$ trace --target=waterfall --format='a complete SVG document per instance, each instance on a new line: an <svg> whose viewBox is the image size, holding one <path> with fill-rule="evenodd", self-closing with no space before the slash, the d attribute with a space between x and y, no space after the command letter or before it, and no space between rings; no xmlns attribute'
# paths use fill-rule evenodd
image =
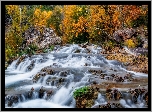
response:
<svg viewBox="0 0 152 112"><path fill-rule="evenodd" d="M117 72L116 73L120 72L120 74L131 73L137 77L146 77L147 79L148 74L138 73L134 73L136 72L126 70L121 64L121 63L114 60L110 61L105 58L100 54L99 54L102 50L102 48L92 45L88 47L91 51L91 53L87 53L85 48L83 48L76 44L72 45L62 46L58 48L58 49L47 54L34 55L30 57L27 56L25 59L18 63L19 59L15 60L10 64L5 72L5 90L7 94L11 93L15 95L16 94L21 94L21 96L18 103L12 105L13 108L75 108L76 102L73 96L73 92L78 88L85 86L90 86L94 81L98 84L104 82L104 80L100 78L101 73L96 73L96 75L91 75L93 74L88 70L92 69L97 70L102 70L103 74L107 74L108 77L114 72L109 69L114 68ZM120 100L120 104L122 104L125 108L144 107L144 105L139 97L139 105L137 106L132 104L131 100L125 99ZM106 98L104 94L98 93L98 96L92 108L98 105L107 104ZM32 97L28 98L29 91L32 93ZM6 109L10 107L6 104ZM42 94L42 98L38 97Z"/></svg>

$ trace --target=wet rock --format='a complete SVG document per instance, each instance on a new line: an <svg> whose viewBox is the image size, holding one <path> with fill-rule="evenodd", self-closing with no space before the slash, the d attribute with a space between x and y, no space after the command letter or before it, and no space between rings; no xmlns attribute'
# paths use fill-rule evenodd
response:
<svg viewBox="0 0 152 112"><path fill-rule="evenodd" d="M32 81L33 79L33 83L35 83L40 79L41 75L42 74L38 73L33 77Z"/></svg>
<svg viewBox="0 0 152 112"><path fill-rule="evenodd" d="M45 67L41 69L42 72L46 72L47 74L52 75L54 72L55 71L51 69L49 65L48 67Z"/></svg>
<svg viewBox="0 0 152 112"><path fill-rule="evenodd" d="M14 96L13 99L13 103L18 103L19 98L17 97L19 96Z"/></svg>
<svg viewBox="0 0 152 112"><path fill-rule="evenodd" d="M148 104L148 90L144 95L143 97L146 102L147 106Z"/></svg>
<svg viewBox="0 0 152 112"><path fill-rule="evenodd" d="M146 102L148 105L148 92L146 90L144 89L137 88L133 89L129 89L129 91L127 91L131 94L132 98L132 101L135 103L137 103L137 98L140 96L145 96L143 98ZM147 93L145 94L144 92L146 91ZM147 99L146 100L146 98L147 98Z"/></svg>
<svg viewBox="0 0 152 112"><path fill-rule="evenodd" d="M109 100L119 100L123 98L122 95L123 94L119 91L117 90L119 89L114 88L116 89L107 89L106 92L106 98Z"/></svg>
<svg viewBox="0 0 152 112"><path fill-rule="evenodd" d="M46 84L49 85L58 87L62 87L64 84L64 86L69 83L69 80L62 77L63 78L55 77L51 77L53 78L49 78L46 80Z"/></svg>
<svg viewBox="0 0 152 112"><path fill-rule="evenodd" d="M53 67L58 67L60 66L56 63L53 63Z"/></svg>
<svg viewBox="0 0 152 112"><path fill-rule="evenodd" d="M15 104L19 102L19 97L17 95L13 95L11 96L7 96L7 99L6 97L5 102L7 102L8 107L12 107L13 103Z"/></svg>
<svg viewBox="0 0 152 112"><path fill-rule="evenodd" d="M60 76L66 77L68 73L67 71L62 71L58 74L60 74Z"/></svg>
<svg viewBox="0 0 152 112"><path fill-rule="evenodd" d="M74 53L80 53L81 52L78 48Z"/></svg>
<svg viewBox="0 0 152 112"><path fill-rule="evenodd" d="M103 79L105 79L105 76L107 76L107 74L100 74L100 78Z"/></svg>
<svg viewBox="0 0 152 112"><path fill-rule="evenodd" d="M49 84L47 85L51 84L51 86L55 86L54 85L55 80L57 80L57 77L53 77L51 78L51 77L46 80L46 84Z"/></svg>
<svg viewBox="0 0 152 112"><path fill-rule="evenodd" d="M112 89L107 89L106 92L106 97L109 101L110 100L113 98Z"/></svg>
<svg viewBox="0 0 152 112"><path fill-rule="evenodd" d="M16 64L17 67L23 60L24 62L25 57L26 58L28 57L24 55L22 55L19 59L17 63Z"/></svg>
<svg viewBox="0 0 152 112"><path fill-rule="evenodd" d="M109 103L108 103L104 105L99 105L99 108L111 108L111 104Z"/></svg>
<svg viewBox="0 0 152 112"><path fill-rule="evenodd" d="M88 66L88 64L86 62L84 66Z"/></svg>
<svg viewBox="0 0 152 112"><path fill-rule="evenodd" d="M123 98L121 92L116 89L114 89L113 92L114 100L119 100Z"/></svg>
<svg viewBox="0 0 152 112"><path fill-rule="evenodd" d="M59 83L64 82L66 80L63 78L59 78Z"/></svg>
<svg viewBox="0 0 152 112"><path fill-rule="evenodd" d="M51 90L47 91L46 95L47 94L46 100L50 99L52 94L54 93L52 92L54 91Z"/></svg>
<svg viewBox="0 0 152 112"><path fill-rule="evenodd" d="M30 71L34 68L35 64L35 63L34 59L29 66L27 68L28 71Z"/></svg>
<svg viewBox="0 0 152 112"><path fill-rule="evenodd" d="M97 84L97 82L95 81L92 82L93 84Z"/></svg>
<svg viewBox="0 0 152 112"><path fill-rule="evenodd" d="M13 103L13 101L8 101L8 107L11 107Z"/></svg>
<svg viewBox="0 0 152 112"><path fill-rule="evenodd" d="M32 98L34 90L33 86L30 91L28 93L28 98Z"/></svg>
<svg viewBox="0 0 152 112"><path fill-rule="evenodd" d="M103 105L99 105L99 108L123 108L121 104L119 103L111 103L107 102L109 103Z"/></svg>
<svg viewBox="0 0 152 112"><path fill-rule="evenodd" d="M39 91L39 98L43 98L45 90L44 90L43 86L42 86Z"/></svg>

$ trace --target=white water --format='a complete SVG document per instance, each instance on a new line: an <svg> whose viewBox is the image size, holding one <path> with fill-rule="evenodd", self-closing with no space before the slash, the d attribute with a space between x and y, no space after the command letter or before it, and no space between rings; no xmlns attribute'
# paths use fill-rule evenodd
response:
<svg viewBox="0 0 152 112"><path fill-rule="evenodd" d="M148 76L147 74L132 72L134 71L129 71L125 69L120 66L116 66L113 62L113 61L106 60L105 58L100 55L101 56L90 56L90 58L83 56L85 49L86 48L81 48L80 46L73 44L75 45L68 46L70 47L65 46L55 51L53 51L49 54L46 55L46 57L47 61L41 63L41 62L38 61L44 58L42 57L44 56L38 55L32 58L27 58L23 61L15 68L15 66L18 60L16 60L7 68L6 72L9 73L17 73L14 75L10 75L6 77L5 78L5 87L8 87L13 84L17 83L17 82L26 80L31 81L35 74L36 75L43 68L47 66L53 65L53 63L57 63L57 65L61 68L66 68L82 70L86 67L85 64L88 63L87 67L94 68L102 68L103 71L111 68L111 67L115 68L120 71L123 71L133 73L138 76ZM89 73L82 73L81 76L80 80L76 82L74 82L75 78L74 77L75 75L71 73L70 72L66 78L69 79L70 83L67 87L63 86L52 96L50 100L40 99L39 98L35 96L35 98L30 100L26 100L23 94L22 96L24 100L24 101L14 105L14 108L74 108L75 106L75 101L72 95L74 90L74 89L79 88L85 85L89 85L90 83L88 82L89 78L92 75ZM35 84L31 84L33 85L28 84L23 86L16 87L14 90L16 91L21 90L27 90L29 91L32 87L36 89L40 89L41 87L42 86L51 90L53 89L57 89L57 87L55 86L46 85L46 81L49 77L53 77L49 75L46 75L43 79L42 83L40 80ZM96 101L95 100L95 105L101 104L105 104L107 103L103 96L100 94L98 94L98 97ZM127 105L125 100L122 100L119 102L127 108L139 107L143 106L141 102L140 105L132 106ZM103 49L99 48L98 46L96 50L93 45L88 49L91 49L91 53L94 54L98 54L100 49L101 50ZM33 60L35 61L35 65L33 69L31 71L27 71L27 68ZM80 50L80 55L78 56L72 55L76 53L74 53L78 48ZM58 74L54 74L54 76L59 77ZM54 53L59 53L55 55L54 54ZM97 81L102 81L98 79ZM62 53L64 54L62 57ZM56 57L56 56L56 55L60 57Z"/></svg>
<svg viewBox="0 0 152 112"><path fill-rule="evenodd" d="M33 99L35 100L31 100L24 102L20 103L13 108L71 108L68 106L64 106L63 104L63 106L59 104L53 102L53 103L49 101L47 101L43 99Z"/></svg>

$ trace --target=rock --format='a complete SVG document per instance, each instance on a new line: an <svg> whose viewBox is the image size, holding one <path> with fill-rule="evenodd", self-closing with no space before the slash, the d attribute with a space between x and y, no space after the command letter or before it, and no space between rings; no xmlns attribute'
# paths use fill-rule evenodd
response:
<svg viewBox="0 0 152 112"><path fill-rule="evenodd" d="M95 98L96 99L97 99L98 93L99 92L95 92L93 88L89 87L89 92L87 92L87 93L80 96L81 97L76 97L76 108L91 108L93 106Z"/></svg>
<svg viewBox="0 0 152 112"><path fill-rule="evenodd" d="M34 90L33 86L30 91L28 93L28 98L32 98Z"/></svg>
<svg viewBox="0 0 152 112"><path fill-rule="evenodd" d="M123 98L121 93L122 92L118 91L118 89L114 88L115 89L108 88L106 91L106 98L109 100L119 100Z"/></svg>
<svg viewBox="0 0 152 112"><path fill-rule="evenodd" d="M126 28L122 30L118 30L113 33L113 35L114 39L118 42L121 42L123 39L123 41L127 39L131 38L131 37L135 32L135 30L131 28L132 29Z"/></svg>
<svg viewBox="0 0 152 112"><path fill-rule="evenodd" d="M99 104L91 108L123 108L121 104L119 103L112 103L108 102L107 104Z"/></svg>
<svg viewBox="0 0 152 112"><path fill-rule="evenodd" d="M30 71L34 68L35 64L34 65L35 61L33 60L29 66L27 68L28 71Z"/></svg>
<svg viewBox="0 0 152 112"><path fill-rule="evenodd" d="M39 98L43 98L45 90L43 88L43 86L42 86L39 91Z"/></svg>
<svg viewBox="0 0 152 112"><path fill-rule="evenodd" d="M59 78L59 83L64 82L65 79L63 78Z"/></svg>
<svg viewBox="0 0 152 112"><path fill-rule="evenodd" d="M147 91L143 97L146 102L147 106L148 104L148 93Z"/></svg>
<svg viewBox="0 0 152 112"><path fill-rule="evenodd" d="M133 52L137 55L148 55L148 49L139 47L137 48L132 49L132 53Z"/></svg>
<svg viewBox="0 0 152 112"><path fill-rule="evenodd" d="M8 101L8 107L11 107L13 103L12 101Z"/></svg>
<svg viewBox="0 0 152 112"><path fill-rule="evenodd" d="M40 30L39 28L35 27L31 27L24 33L25 35L24 39L28 41L26 41L26 46L27 46L33 43L37 45L39 48L40 49L47 48L51 45L60 44L61 42L61 38L57 36L56 35L52 29L50 28L44 28L40 29L43 30L41 31ZM42 32L43 33L39 33L41 32Z"/></svg>
<svg viewBox="0 0 152 112"><path fill-rule="evenodd" d="M24 62L25 57L26 58L28 57L24 55L22 55L19 59L17 63L16 64L17 67L23 60Z"/></svg>
<svg viewBox="0 0 152 112"><path fill-rule="evenodd" d="M73 53L80 53L80 50L78 49Z"/></svg>
<svg viewBox="0 0 152 112"><path fill-rule="evenodd" d="M66 77L68 73L67 71L62 71L58 74L60 74L60 76L62 76Z"/></svg>

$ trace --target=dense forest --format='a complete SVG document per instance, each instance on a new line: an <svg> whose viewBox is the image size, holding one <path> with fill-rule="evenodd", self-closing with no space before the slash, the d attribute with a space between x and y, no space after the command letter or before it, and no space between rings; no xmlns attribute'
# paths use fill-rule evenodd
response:
<svg viewBox="0 0 152 112"><path fill-rule="evenodd" d="M141 41L140 37L141 35L147 38L147 34L146 34L148 27L148 5L6 5L5 18L5 52L6 62L25 53L31 52L24 48L20 50L23 46L23 44L27 43L26 38L25 32L32 27L39 29L40 33L43 33L43 28L49 28L53 29L56 34L62 39L62 44L71 43L81 43L88 42L93 43L99 45L106 46L106 48L110 47L111 48L118 44L127 46L131 48L134 48L141 45ZM127 36L132 33L132 30L127 30L128 34L126 35L120 34L119 30L125 29L123 28L134 29L137 34L132 38L128 37L127 39L123 36ZM120 35L124 38L122 42L117 42L114 34ZM29 47L35 50L31 53L38 49L37 45L34 41ZM37 38L41 39L41 34Z"/></svg>

